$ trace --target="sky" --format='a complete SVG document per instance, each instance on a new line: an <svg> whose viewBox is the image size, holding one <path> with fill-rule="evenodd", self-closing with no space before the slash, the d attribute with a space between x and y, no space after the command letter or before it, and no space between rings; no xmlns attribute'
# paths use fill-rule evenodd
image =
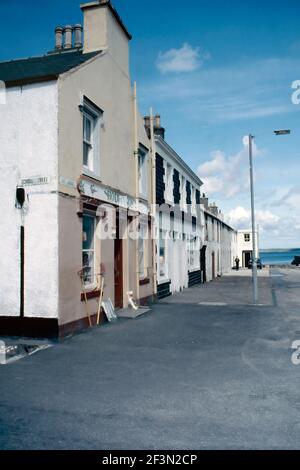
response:
<svg viewBox="0 0 300 470"><path fill-rule="evenodd" d="M114 4L133 37L131 44L131 79L137 81L140 111L147 115L151 106L160 115L166 131L166 140L204 181L203 192L219 205L229 223L238 229L250 228L250 203L247 135L254 134L255 197L257 221L261 232L260 238L261 248L300 248L300 94L291 85L300 87L300 3L296 0L287 0L283 3L260 1L189 0L184 2L177 0L114 0ZM78 0L0 0L0 25L2 37L0 44L0 60L40 55L52 49L54 44L54 29L56 25L83 22ZM276 137L273 131L279 129L291 129L291 135Z"/></svg>

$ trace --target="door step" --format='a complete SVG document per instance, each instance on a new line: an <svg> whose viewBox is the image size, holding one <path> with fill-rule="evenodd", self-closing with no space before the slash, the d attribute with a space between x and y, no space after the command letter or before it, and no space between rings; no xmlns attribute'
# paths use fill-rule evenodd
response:
<svg viewBox="0 0 300 470"><path fill-rule="evenodd" d="M116 312L119 319L120 318L135 319L151 311L151 309L147 307L141 307L137 310L136 310L129 308L120 310Z"/></svg>

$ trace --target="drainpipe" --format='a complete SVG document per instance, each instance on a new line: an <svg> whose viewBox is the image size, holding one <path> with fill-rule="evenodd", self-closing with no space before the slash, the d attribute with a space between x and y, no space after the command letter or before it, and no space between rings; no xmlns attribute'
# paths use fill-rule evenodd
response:
<svg viewBox="0 0 300 470"><path fill-rule="evenodd" d="M22 187L17 187L16 192L16 207L20 210L21 214L20 237L20 318L23 319L24 317L24 305L25 283L25 228L24 207L26 196L25 189Z"/></svg>
<svg viewBox="0 0 300 470"><path fill-rule="evenodd" d="M134 151L135 173L135 196L137 207L137 212L139 212L139 195L140 197L139 190L139 155L138 132L138 120L137 97L137 85L134 81L134 90L133 94L134 108ZM140 292L139 263L139 259L138 255L139 247L139 241L136 236L136 258L135 256L136 262L136 296L137 304L140 305Z"/></svg>
<svg viewBox="0 0 300 470"><path fill-rule="evenodd" d="M155 229L156 213L156 150L155 146L154 123L153 111L151 107L150 112L150 126L151 148L151 166L152 172L151 177L152 183L151 188L152 186L151 195L152 193L151 203L152 207L151 214L151 236L152 240L153 262L153 288L154 296L158 295L157 294L157 260L156 233Z"/></svg>

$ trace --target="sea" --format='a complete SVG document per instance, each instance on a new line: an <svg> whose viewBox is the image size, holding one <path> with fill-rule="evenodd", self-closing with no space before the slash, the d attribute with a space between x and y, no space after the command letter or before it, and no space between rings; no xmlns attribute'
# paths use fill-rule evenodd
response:
<svg viewBox="0 0 300 470"><path fill-rule="evenodd" d="M266 250L260 250L260 258L262 262L262 264L269 265L290 265L294 259L295 256L300 256L300 248L298 249L288 249Z"/></svg>

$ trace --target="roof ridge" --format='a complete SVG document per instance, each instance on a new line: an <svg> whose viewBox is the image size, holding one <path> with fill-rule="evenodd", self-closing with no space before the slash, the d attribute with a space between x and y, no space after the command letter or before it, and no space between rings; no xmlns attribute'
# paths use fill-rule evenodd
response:
<svg viewBox="0 0 300 470"><path fill-rule="evenodd" d="M0 63L0 79L6 83L6 86L14 86L19 83L32 83L49 79L57 78L61 75L81 65L100 54L101 51L96 51L85 53L81 50L75 50L71 52L58 54L50 54L34 57L8 61Z"/></svg>
<svg viewBox="0 0 300 470"><path fill-rule="evenodd" d="M8 60L0 61L0 65L5 64L10 64L16 62L22 62L30 60L36 60L51 57L65 56L65 54L72 55L70 54L79 53L83 55L83 54L82 50L80 50L76 49L76 50L65 52L67 53L62 52L53 54L45 54L36 56L32 56L21 58L12 59Z"/></svg>

